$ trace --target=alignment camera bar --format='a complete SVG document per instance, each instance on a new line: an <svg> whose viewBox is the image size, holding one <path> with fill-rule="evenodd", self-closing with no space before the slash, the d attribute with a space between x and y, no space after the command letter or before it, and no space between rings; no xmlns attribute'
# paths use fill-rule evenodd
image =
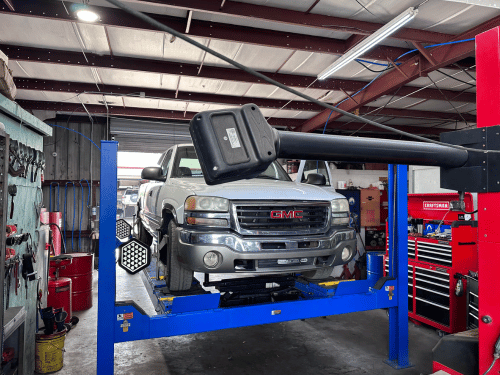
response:
<svg viewBox="0 0 500 375"><path fill-rule="evenodd" d="M272 128L267 122L258 107L253 104L248 104L236 109L200 112L191 120L190 131L201 165L206 182L211 185L254 177L263 172L271 162L278 158L362 162L373 162L395 164L437 166L448 168L459 168L467 163L469 156L467 150L427 143L366 138L359 137L339 136L280 131Z"/></svg>

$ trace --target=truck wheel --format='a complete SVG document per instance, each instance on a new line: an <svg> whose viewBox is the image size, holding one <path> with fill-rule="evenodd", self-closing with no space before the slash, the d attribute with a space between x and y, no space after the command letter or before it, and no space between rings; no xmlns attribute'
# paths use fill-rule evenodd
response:
<svg viewBox="0 0 500 375"><path fill-rule="evenodd" d="M153 242L153 238L145 228L140 218L138 218L135 223L133 230L134 237L138 238L139 240L149 246L151 246Z"/></svg>
<svg viewBox="0 0 500 375"><path fill-rule="evenodd" d="M187 269L181 265L178 259L178 252L179 242L176 223L175 225L174 220L170 220L168 227L167 260L168 258L167 270L168 286L171 291L182 291L191 289L193 278L193 271Z"/></svg>
<svg viewBox="0 0 500 375"><path fill-rule="evenodd" d="M310 279L324 279L329 278L333 270L333 267L324 267L326 268L322 268L312 271L303 272L302 274L305 278Z"/></svg>

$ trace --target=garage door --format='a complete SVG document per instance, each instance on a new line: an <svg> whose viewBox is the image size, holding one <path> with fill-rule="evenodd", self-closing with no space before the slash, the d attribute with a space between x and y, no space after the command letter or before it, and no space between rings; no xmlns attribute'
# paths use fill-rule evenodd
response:
<svg viewBox="0 0 500 375"><path fill-rule="evenodd" d="M119 142L119 151L161 153L170 147L176 144L191 143L191 139L188 128L188 123L180 123L152 122L140 120L124 119L110 119L110 132L112 137Z"/></svg>

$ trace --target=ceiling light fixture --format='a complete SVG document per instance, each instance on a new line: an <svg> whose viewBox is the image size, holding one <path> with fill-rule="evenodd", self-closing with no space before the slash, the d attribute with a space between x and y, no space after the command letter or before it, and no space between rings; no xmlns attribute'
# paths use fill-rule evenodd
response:
<svg viewBox="0 0 500 375"><path fill-rule="evenodd" d="M86 22L90 22L91 23L96 22L99 18L99 16L94 12L87 9L81 9L76 12L76 16L77 16L79 20Z"/></svg>
<svg viewBox="0 0 500 375"><path fill-rule="evenodd" d="M366 38L361 42L339 58L331 65L320 73L317 75L319 80L325 79L357 58L361 56L373 47L411 21L417 15L418 11L416 8L411 7L378 30Z"/></svg>
<svg viewBox="0 0 500 375"><path fill-rule="evenodd" d="M444 0L447 1L459 3L462 3L470 5L475 5L485 7L500 9L500 1L498 0Z"/></svg>

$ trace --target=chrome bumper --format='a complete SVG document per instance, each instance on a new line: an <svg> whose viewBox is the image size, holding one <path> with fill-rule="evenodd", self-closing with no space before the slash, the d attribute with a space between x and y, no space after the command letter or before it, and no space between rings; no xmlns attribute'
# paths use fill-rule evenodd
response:
<svg viewBox="0 0 500 375"><path fill-rule="evenodd" d="M329 266L333 266L347 263L353 258L356 252L356 244L355 233L353 229L345 228L333 230L324 235L276 237L245 238L231 232L217 233L210 233L187 229L179 228L179 260L188 268L198 272L210 273L261 272L301 272ZM203 258L208 251L216 251L219 256L219 261L216 267L210 268L205 265ZM350 252L348 259L342 260L342 250L347 247Z"/></svg>

